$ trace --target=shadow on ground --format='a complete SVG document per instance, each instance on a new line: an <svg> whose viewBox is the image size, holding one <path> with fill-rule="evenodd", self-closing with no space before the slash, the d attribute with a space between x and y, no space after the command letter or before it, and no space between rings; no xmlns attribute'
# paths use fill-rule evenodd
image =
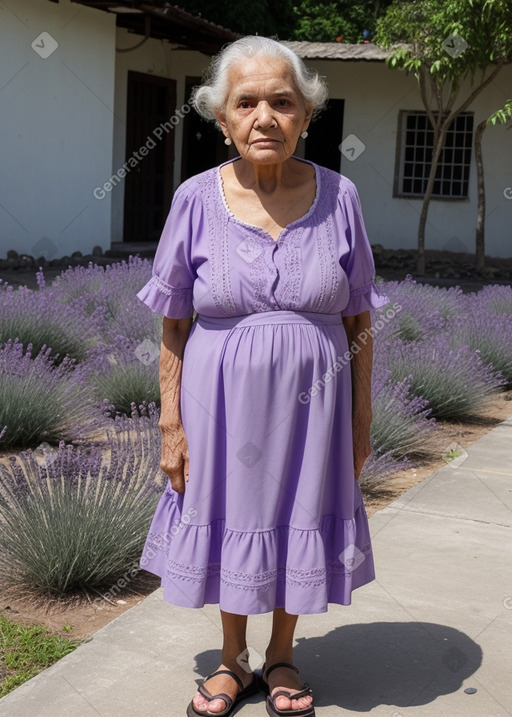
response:
<svg viewBox="0 0 512 717"><path fill-rule="evenodd" d="M381 705L404 707L426 705L443 695L455 692L479 667L482 661L482 651L479 645L465 634L449 626L422 622L377 622L373 623L340 626L323 636L315 638L299 638L294 651L296 664L301 668L301 673L314 689L316 706L321 707L333 705L356 712L367 712ZM203 678L220 664L220 650L207 650L196 655L196 671Z"/></svg>

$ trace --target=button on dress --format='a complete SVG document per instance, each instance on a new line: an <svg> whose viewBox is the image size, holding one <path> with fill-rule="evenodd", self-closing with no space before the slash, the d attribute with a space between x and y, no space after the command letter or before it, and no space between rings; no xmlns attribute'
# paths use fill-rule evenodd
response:
<svg viewBox="0 0 512 717"><path fill-rule="evenodd" d="M313 164L316 175L316 198L306 215L285 227L276 241L264 230L239 220L226 206L219 166L189 179L177 189L155 256L152 277L138 295L152 310L170 318L188 318L197 312L184 350L180 410L189 449L189 478L184 495L177 494L168 483L160 499L142 553L141 566L160 577L166 602L194 608L217 602L223 611L246 615L283 608L290 614L325 613L329 603L350 604L352 590L375 579L367 517L353 469L351 406L351 352L341 319L386 303L374 285L374 264L354 183L337 173Z"/></svg>

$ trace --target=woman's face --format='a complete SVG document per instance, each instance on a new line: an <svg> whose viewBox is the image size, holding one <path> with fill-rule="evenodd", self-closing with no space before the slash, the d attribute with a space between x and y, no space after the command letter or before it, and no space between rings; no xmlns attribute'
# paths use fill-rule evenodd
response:
<svg viewBox="0 0 512 717"><path fill-rule="evenodd" d="M311 109L305 102L295 83L292 72L284 59L258 55L233 67L229 74L229 89L224 112L217 115L218 120L224 134L232 139L242 157L254 164L275 164L283 162L291 156L295 150L300 134L308 127L311 116Z"/></svg>

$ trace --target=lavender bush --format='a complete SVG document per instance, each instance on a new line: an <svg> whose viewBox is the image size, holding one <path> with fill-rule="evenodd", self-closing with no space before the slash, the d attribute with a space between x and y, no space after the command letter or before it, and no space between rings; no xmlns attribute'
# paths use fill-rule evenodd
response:
<svg viewBox="0 0 512 717"><path fill-rule="evenodd" d="M419 284L410 277L402 281L382 282L380 287L382 291L390 299L390 305L395 304L399 307L393 320L386 323L385 329L379 337L381 341L385 338L400 339L404 341L425 340L436 335L445 330L448 320L460 313L464 305L464 296L458 287L445 289ZM387 305L375 312L374 323L387 311Z"/></svg>
<svg viewBox="0 0 512 717"><path fill-rule="evenodd" d="M86 450L61 444L57 451L40 454L29 451L9 458L9 466L0 463L0 570L10 583L52 594L61 594L81 589L109 587L130 569L129 582L138 572L136 567L156 504L162 489L163 475L159 468L160 442L157 410L151 406L145 415L117 419L107 434L106 446L95 445Z"/></svg>
<svg viewBox="0 0 512 717"><path fill-rule="evenodd" d="M373 419L371 429L371 436L372 448L377 455L389 454L396 459L400 459L410 455L419 455L428 451L429 441L432 432L435 428L435 420L430 417L431 410L428 406L428 401L418 396L410 395L410 379L405 379L395 383L390 380L391 371L381 369L374 372L373 385Z"/></svg>
<svg viewBox="0 0 512 717"><path fill-rule="evenodd" d="M102 425L104 415L91 403L86 386L80 381L73 361L67 357L57 366L51 361L51 350L44 348L32 359L32 349L29 343L26 352L22 343L9 341L0 351L0 450L34 447L43 442L53 443L83 438Z"/></svg>
<svg viewBox="0 0 512 717"><path fill-rule="evenodd" d="M72 306L68 306L64 312L61 305L54 301L49 291L44 288L44 278L39 274L40 291L34 291L23 287L16 290L6 284L0 285L0 313L2 317L0 324L0 346L11 340L17 340L26 347L31 343L33 356L38 355L43 346L51 350L51 357L54 362L58 363L68 356L78 361L83 361L92 347L96 345L99 326L98 315L88 316L84 310L83 302L77 302Z"/></svg>
<svg viewBox="0 0 512 717"><path fill-rule="evenodd" d="M106 359L97 361L87 378L88 383L92 388L96 399L100 402L106 400L110 406L109 411L111 415L120 414L130 415L132 411L132 404L138 406L142 404L153 403L160 408L159 369L159 363L156 358L149 363L139 360L132 351L117 352L117 356L110 356Z"/></svg>
<svg viewBox="0 0 512 717"><path fill-rule="evenodd" d="M78 304L84 307L89 315L102 314L102 323L97 327L101 345L105 347L116 346L123 341L130 341L134 348L146 338L160 344L162 318L155 314L137 298L136 294L151 277L151 262L139 257L130 257L128 262L122 262L103 267L90 263L87 268L81 267L70 268L57 277L51 288L52 299L58 305L72 307Z"/></svg>
<svg viewBox="0 0 512 717"><path fill-rule="evenodd" d="M504 287L495 286L487 287L477 294L467 296L465 315L453 319L449 330L452 346L468 346L478 354L483 362L502 374L508 388L512 388L512 287Z"/></svg>
<svg viewBox="0 0 512 717"><path fill-rule="evenodd" d="M445 335L430 338L428 342L406 342L402 340L386 341L384 345L378 346L376 353L377 362L383 362L390 371L390 380L396 383L408 380L410 394L427 400L433 416L437 419L450 420L461 419L470 415L474 415L487 398L503 386L504 380L491 366L485 365L477 352L467 346L453 348Z"/></svg>

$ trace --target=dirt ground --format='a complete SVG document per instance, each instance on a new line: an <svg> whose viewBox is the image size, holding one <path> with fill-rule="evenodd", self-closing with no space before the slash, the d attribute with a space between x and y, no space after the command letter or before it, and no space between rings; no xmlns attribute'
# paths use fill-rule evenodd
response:
<svg viewBox="0 0 512 717"><path fill-rule="evenodd" d="M38 623L47 626L52 632L80 640L86 639L103 626L144 599L147 595L159 586L159 579L142 570L140 580L121 591L114 599L97 601L100 593L90 593L59 600L39 600L30 595L21 595L0 585L0 613L12 620L28 625ZM476 420L469 422L439 424L429 445L430 458L415 467L394 474L384 481L380 488L364 498L368 514L372 515L445 464L442 456L453 441L465 448L480 438L500 422L512 415L512 392L495 395Z"/></svg>

